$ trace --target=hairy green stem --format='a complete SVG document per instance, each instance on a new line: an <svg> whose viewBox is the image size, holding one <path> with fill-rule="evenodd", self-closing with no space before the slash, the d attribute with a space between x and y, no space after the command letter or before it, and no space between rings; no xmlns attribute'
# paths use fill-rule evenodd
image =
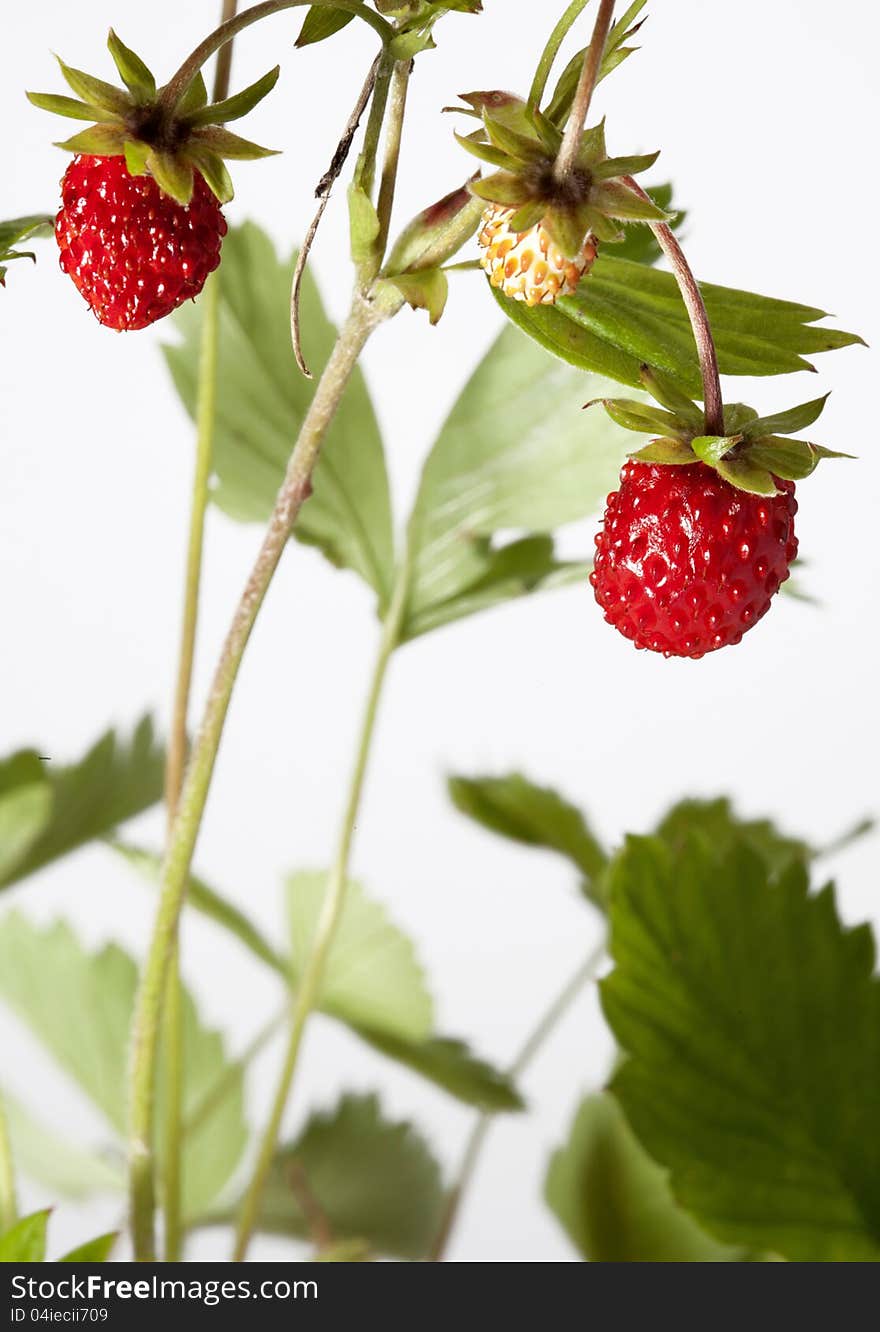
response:
<svg viewBox="0 0 880 1332"><path fill-rule="evenodd" d="M590 0L573 0L555 26L546 44L537 68L529 94L528 100L529 106L538 107L543 96L550 73L563 42L569 31Z"/></svg>
<svg viewBox="0 0 880 1332"><path fill-rule="evenodd" d="M17 1219L17 1206L14 1167L5 1109L0 1097L0 1236L13 1226Z"/></svg>
<svg viewBox="0 0 880 1332"><path fill-rule="evenodd" d="M587 49L572 107L554 169L556 181L564 181L575 165L581 143L581 139L591 103L613 18L615 0L601 0L590 44Z"/></svg>
<svg viewBox="0 0 880 1332"><path fill-rule="evenodd" d="M405 559L398 573L389 609L385 618L361 727L358 745L336 853L328 878L316 928L293 1001L287 1049L268 1124L263 1134L251 1181L243 1200L236 1233L233 1261L244 1261L258 1219L265 1187L294 1079L306 1024L317 1003L326 964L345 905L350 854L379 706L390 658L399 642L409 588L409 562Z"/></svg>
<svg viewBox="0 0 880 1332"><path fill-rule="evenodd" d="M369 277L375 277L381 268L388 242L398 173L407 96L413 60L408 59L395 64L391 82L388 112L388 128L386 138L385 153L377 203L377 209L380 225L370 266Z"/></svg>
<svg viewBox="0 0 880 1332"><path fill-rule="evenodd" d="M580 965L541 1017L523 1044L507 1071L510 1078L515 1080L522 1076L587 984L593 980L605 954L604 939ZM466 1143L462 1158L430 1256L431 1261L442 1262L459 1214L463 1197L471 1182L494 1117L484 1113L478 1119Z"/></svg>
<svg viewBox="0 0 880 1332"><path fill-rule="evenodd" d="M347 11L364 20L380 35L384 44L388 44L394 35L394 28L374 11L358 0L265 0L222 23L197 46L161 91L158 104L163 111L171 112L183 96L193 79L207 60L239 33L251 25L284 10L307 5L326 6Z"/></svg>
<svg viewBox="0 0 880 1332"><path fill-rule="evenodd" d="M236 609L218 663L198 734L192 750L163 867L160 899L149 949L138 991L133 1022L129 1092L130 1209L135 1261L155 1261L154 1227L153 1138L156 1057L165 982L193 856L231 697L252 630L301 508L311 492L311 478L325 436L359 356L372 331L390 311L357 296L318 385L300 431L259 552Z"/></svg>
<svg viewBox="0 0 880 1332"><path fill-rule="evenodd" d="M352 182L363 190L371 198L375 181L376 164L383 125L385 120L390 90L392 73L396 63L386 51L381 54L377 67L369 114L365 131L363 146L357 160Z"/></svg>

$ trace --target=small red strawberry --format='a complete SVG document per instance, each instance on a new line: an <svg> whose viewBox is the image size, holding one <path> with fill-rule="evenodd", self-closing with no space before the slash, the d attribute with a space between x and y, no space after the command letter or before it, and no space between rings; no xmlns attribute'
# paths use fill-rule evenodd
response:
<svg viewBox="0 0 880 1332"><path fill-rule="evenodd" d="M146 65L111 32L107 44L126 88L120 89L59 62L63 75L79 100L53 94L27 94L34 105L68 117L97 122L58 146L76 154L62 181L62 204L55 226L61 264L102 324L118 330L140 329L160 319L197 294L219 262L221 241L227 229L220 205L232 198L232 185L223 158L255 159L270 152L227 131L220 124L244 115L270 91L278 77L277 68L240 93L210 106L201 73L179 89L174 80L161 90Z"/></svg>
<svg viewBox="0 0 880 1332"><path fill-rule="evenodd" d="M609 495L590 581L607 620L638 647L672 656L696 658L736 642L765 614L796 556L794 481L810 475L822 457L846 457L806 441L782 437L813 422L821 412L825 397L764 419L742 403L724 407L725 436L704 435L702 410L679 390L646 369L642 380L663 408L621 399L601 400L612 420L626 428L659 436L624 464L619 491Z"/></svg>
<svg viewBox="0 0 880 1332"><path fill-rule="evenodd" d="M227 229L221 206L197 172L190 204L182 206L163 193L151 175L131 176L123 156L109 157L77 155L67 169L62 182L62 206L55 223L62 270L68 274L102 324L118 330L138 330L163 317L200 292L208 276L220 263L221 240Z"/></svg>
<svg viewBox="0 0 880 1332"><path fill-rule="evenodd" d="M789 567L798 552L793 522L797 508L792 481L779 481L780 492L772 496L750 495L722 479L714 470L699 461L690 466L667 466L628 461L622 469L620 490L609 496L602 531L596 536L596 553L591 582L606 619L640 648L693 659L735 642L767 612L774 594L789 575Z"/></svg>

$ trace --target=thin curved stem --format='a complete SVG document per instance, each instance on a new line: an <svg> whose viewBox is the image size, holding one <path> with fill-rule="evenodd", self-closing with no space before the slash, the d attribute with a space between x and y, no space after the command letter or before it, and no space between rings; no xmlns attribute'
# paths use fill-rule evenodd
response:
<svg viewBox="0 0 880 1332"><path fill-rule="evenodd" d="M370 276L376 276L382 265L389 236L401 150L403 127L410 76L413 62L409 59L396 63L392 75L389 99L385 153L376 208L379 219L380 228L374 247L374 256Z"/></svg>
<svg viewBox="0 0 880 1332"><path fill-rule="evenodd" d="M357 750L336 853L328 878L318 922L293 1003L287 1049L268 1124L264 1132L250 1184L243 1200L236 1233L233 1261L244 1261L258 1220L264 1192L293 1083L306 1024L316 1005L326 964L345 905L349 860L379 706L390 658L399 642L409 588L409 561L405 558L398 575L388 612L385 619L363 717Z"/></svg>
<svg viewBox="0 0 880 1332"><path fill-rule="evenodd" d="M577 89L563 139L554 167L554 175L557 181L565 180L574 167L580 147L581 139L592 99L613 18L615 0L601 0L591 41L586 53Z"/></svg>
<svg viewBox="0 0 880 1332"><path fill-rule="evenodd" d="M12 1227L17 1219L17 1205L14 1166L5 1109L0 1097L0 1236Z"/></svg>
<svg viewBox="0 0 880 1332"><path fill-rule="evenodd" d="M204 63L240 32L253 24L284 10L307 5L327 6L349 12L364 20L378 33L385 45L395 36L393 27L359 0L262 0L264 1L222 23L197 46L161 91L158 104L163 111L170 112L177 104Z"/></svg>
<svg viewBox="0 0 880 1332"><path fill-rule="evenodd" d="M508 1069L508 1075L513 1080L521 1077L586 985L593 980L605 954L604 939L580 965L539 1020L525 1041ZM493 1115L483 1114L478 1119L466 1143L454 1185L450 1191L448 1202L430 1257L431 1261L442 1262L459 1214L463 1198L473 1178L480 1155L493 1122Z"/></svg>
<svg viewBox="0 0 880 1332"><path fill-rule="evenodd" d="M311 478L326 434L360 354L373 329L389 313L376 302L371 305L356 297L306 414L255 563L238 604L219 659L199 731L192 750L163 867L160 899L149 949L138 991L133 1022L129 1093L130 1204L135 1261L153 1261L155 1253L153 1218L153 1134L156 1058L164 987L192 860L231 698L252 630L303 503L311 492Z"/></svg>
<svg viewBox="0 0 880 1332"><path fill-rule="evenodd" d="M707 435L724 436L723 402L716 349L706 308L699 286L681 247L667 224L653 221L648 223L671 266L689 316L696 344L703 386L705 429ZM625 184L645 199L650 198L633 177L624 177Z"/></svg>

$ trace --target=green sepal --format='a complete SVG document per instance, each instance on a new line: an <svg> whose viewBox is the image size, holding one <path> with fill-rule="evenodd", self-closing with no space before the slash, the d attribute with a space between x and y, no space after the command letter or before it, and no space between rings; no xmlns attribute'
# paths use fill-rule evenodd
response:
<svg viewBox="0 0 880 1332"><path fill-rule="evenodd" d="M385 280L398 290L412 309L426 309L432 326L437 324L444 311L448 296L448 280L446 274L440 269L435 268L412 273L399 274Z"/></svg>
<svg viewBox="0 0 880 1332"><path fill-rule="evenodd" d="M207 105L208 101L208 90L202 73L198 70L176 107L176 114L182 118L186 118Z"/></svg>
<svg viewBox="0 0 880 1332"><path fill-rule="evenodd" d="M492 144L515 161L525 163L537 163L546 160L546 150L543 144L533 137L522 134L506 126L501 122L493 119L488 113L484 113L483 121L486 132Z"/></svg>
<svg viewBox="0 0 880 1332"><path fill-rule="evenodd" d="M413 30L406 32L400 32L388 45L389 58L397 62L409 60L424 51L436 48L436 43L429 30Z"/></svg>
<svg viewBox="0 0 880 1332"><path fill-rule="evenodd" d="M192 162L153 147L147 160L147 167L162 191L182 206L187 206L191 200L194 186Z"/></svg>
<svg viewBox="0 0 880 1332"><path fill-rule="evenodd" d="M642 365L640 372L640 378L647 392L661 405L690 427L698 431L703 427L703 413L701 408L667 378L650 366Z"/></svg>
<svg viewBox="0 0 880 1332"><path fill-rule="evenodd" d="M469 187L474 194L483 199L509 207L519 207L530 201L530 192L521 178L514 173L499 171L484 179L472 182Z"/></svg>
<svg viewBox="0 0 880 1332"><path fill-rule="evenodd" d="M746 454L732 459L722 459L715 464L715 469L722 478L737 488L752 494L771 496L778 492L773 476L767 469L752 462L749 456Z"/></svg>
<svg viewBox="0 0 880 1332"><path fill-rule="evenodd" d="M527 136L531 134L534 128L527 104L524 100L513 94L499 90L473 92L459 95L460 99L469 104L471 109L460 107L452 107L446 109L483 120L484 114L489 113L494 121Z"/></svg>
<svg viewBox="0 0 880 1332"><path fill-rule="evenodd" d="M451 192L414 217L403 230L395 242L385 264L384 274L391 275L438 267L453 257L478 229L483 210L480 201L474 198L466 185Z"/></svg>
<svg viewBox="0 0 880 1332"><path fill-rule="evenodd" d="M231 177L221 157L206 148L202 148L191 143L187 149L188 158L199 171L209 188L221 204L229 203L234 198L234 189Z"/></svg>
<svg viewBox="0 0 880 1332"><path fill-rule="evenodd" d="M585 405L589 407L601 403L609 417L622 428L640 433L668 436L675 435L678 430L678 422L676 416L659 408L633 400L604 398L595 400Z"/></svg>
<svg viewBox="0 0 880 1332"><path fill-rule="evenodd" d="M697 460L689 444L680 439L671 437L661 437L653 440L641 449L629 455L634 460L652 464L682 466L693 465Z"/></svg>
<svg viewBox="0 0 880 1332"><path fill-rule="evenodd" d="M124 149L125 129L121 123L102 123L93 125L67 140L55 142L55 146L72 153L100 156L110 156L121 155Z"/></svg>
<svg viewBox="0 0 880 1332"><path fill-rule="evenodd" d="M349 187L348 196L351 256L355 264L362 264L371 258L380 229L380 221L374 205L366 192L360 185L354 183Z"/></svg>
<svg viewBox="0 0 880 1332"><path fill-rule="evenodd" d="M555 158L561 146L563 135L554 123L537 106L530 110L531 119L540 138L546 150Z"/></svg>
<svg viewBox="0 0 880 1332"><path fill-rule="evenodd" d="M356 16L351 12L331 9L323 6L313 6L307 14L295 43L295 48L301 48L333 36L347 26Z"/></svg>
<svg viewBox="0 0 880 1332"><path fill-rule="evenodd" d="M670 215L652 201L642 196L618 180L609 180L597 184L590 190L590 203L608 216L621 220L640 221L668 221Z"/></svg>
<svg viewBox="0 0 880 1332"><path fill-rule="evenodd" d="M94 105L90 105L75 99L60 94L27 92L26 96L31 103L40 109L72 119L88 121L101 121L107 118L108 114L105 109Z"/></svg>
<svg viewBox="0 0 880 1332"><path fill-rule="evenodd" d="M542 201L535 201L524 205L514 212L507 222L512 232L524 232L541 223L547 206Z"/></svg>
<svg viewBox="0 0 880 1332"><path fill-rule="evenodd" d="M759 466L767 468L774 476L796 481L811 475L823 458L852 458L853 455L833 451L804 440L770 436L756 441L748 447L747 454L750 461Z"/></svg>
<svg viewBox="0 0 880 1332"><path fill-rule="evenodd" d="M273 69L239 93L212 105L205 106L187 115L187 121L190 126L195 127L226 123L244 116L263 100L274 87L280 74L280 66L276 65Z"/></svg>
<svg viewBox="0 0 880 1332"><path fill-rule="evenodd" d="M573 259L578 255L587 236L576 214L566 208L552 207L545 213L543 224L551 239L568 259Z"/></svg>
<svg viewBox="0 0 880 1332"><path fill-rule="evenodd" d="M97 105L104 111L110 111L117 115L126 116L132 109L132 99L120 89L102 80L92 77L84 72L67 65L60 57L56 56L61 71L66 81L77 96L87 103Z"/></svg>
<svg viewBox="0 0 880 1332"><path fill-rule="evenodd" d="M625 239L625 233L617 224L589 204L584 204L577 211L578 220L584 228L584 235L590 232L600 241L608 243L618 243Z"/></svg>
<svg viewBox="0 0 880 1332"><path fill-rule="evenodd" d="M478 159L499 168L512 172L516 170L517 164L515 160L492 144L487 143L480 137L473 135L464 136L454 131L454 136L461 147ZM482 134L479 130L476 134Z"/></svg>
<svg viewBox="0 0 880 1332"><path fill-rule="evenodd" d="M759 417L757 411L745 403L724 404L723 411L725 434L748 433L747 426Z"/></svg>
<svg viewBox="0 0 880 1332"><path fill-rule="evenodd" d="M787 411L764 417L756 417L750 421L744 432L750 439L773 435L787 435L809 427L819 418L830 394L826 394L821 397L802 404Z"/></svg>
<svg viewBox="0 0 880 1332"><path fill-rule="evenodd" d="M731 436L698 435L690 440L693 451L701 461L714 468L736 445L742 442L743 435Z"/></svg>
<svg viewBox="0 0 880 1332"><path fill-rule="evenodd" d="M650 168L656 161L660 154L659 150L651 154L608 158L603 161L596 163L592 170L593 177L597 181L603 181L618 177L636 175Z"/></svg>
<svg viewBox="0 0 880 1332"><path fill-rule="evenodd" d="M276 150L267 149L238 136L219 126L211 126L201 129L195 130L185 147L186 152L193 145L205 148L220 157L232 160L255 160L278 154Z"/></svg>
<svg viewBox="0 0 880 1332"><path fill-rule="evenodd" d="M136 104L143 105L153 100L156 95L156 83L153 74L136 53L126 46L111 28L109 32L107 45L120 76L131 94Z"/></svg>
<svg viewBox="0 0 880 1332"><path fill-rule="evenodd" d="M605 131L605 117L596 126L585 129L582 135L577 160L580 167L592 170L594 166L607 158L607 149Z"/></svg>
<svg viewBox="0 0 880 1332"><path fill-rule="evenodd" d="M123 148L127 168L131 176L138 176L146 174L148 161L151 151L150 145L141 140L131 139L126 139Z"/></svg>

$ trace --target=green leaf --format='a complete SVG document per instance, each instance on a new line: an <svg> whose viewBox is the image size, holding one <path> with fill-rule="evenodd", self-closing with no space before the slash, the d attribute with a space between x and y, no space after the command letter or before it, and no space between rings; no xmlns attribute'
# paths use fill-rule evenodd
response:
<svg viewBox="0 0 880 1332"><path fill-rule="evenodd" d="M243 117L258 105L272 90L277 82L281 67L277 65L262 77L240 92L219 102L195 109L188 114L187 121L192 128L222 124Z"/></svg>
<svg viewBox="0 0 880 1332"><path fill-rule="evenodd" d="M0 762L0 883L12 875L48 823L52 804L52 791L42 763L35 751L22 751Z"/></svg>
<svg viewBox="0 0 880 1332"><path fill-rule="evenodd" d="M54 218L47 214L25 216L0 222L0 260L7 260L10 256L10 251L18 244L27 239L52 235L54 228Z"/></svg>
<svg viewBox="0 0 880 1332"><path fill-rule="evenodd" d="M280 263L269 237L252 223L230 230L224 241L220 288L219 374L215 447L215 482L211 498L229 515L241 521L264 522L271 512L296 435L314 394L314 383L296 372L290 344L289 295L295 258ZM300 541L318 546L334 564L353 569L376 591L383 606L389 594L394 559L389 490L379 430L361 371L356 370L329 431L313 479L314 493L303 508L294 533ZM184 341L163 349L176 386L190 415L195 419L202 312L198 303L184 307L172 317ZM301 302L304 349L310 365L322 367L329 355L337 334L324 313L315 282L307 269L303 279Z"/></svg>
<svg viewBox="0 0 880 1332"><path fill-rule="evenodd" d="M125 127L120 123L107 122L93 125L66 140L56 142L55 146L70 153L103 156L122 155L126 133Z"/></svg>
<svg viewBox="0 0 880 1332"><path fill-rule="evenodd" d="M616 1101L607 1094L588 1096L580 1105L566 1145L552 1155L546 1180L545 1199L583 1258L592 1262L723 1262L740 1260L741 1251L723 1246L709 1237L674 1200L664 1171L651 1160L632 1133Z"/></svg>
<svg viewBox="0 0 880 1332"><path fill-rule="evenodd" d="M406 1040L421 1041L432 1035L433 1005L411 941L387 919L384 908L367 897L359 883L349 882L341 918L325 966L318 1007L341 1020ZM321 872L299 872L287 878L287 898L292 940L292 969L294 984L306 959L320 917L327 877Z"/></svg>
<svg viewBox="0 0 880 1332"><path fill-rule="evenodd" d="M365 263L371 256L380 230L380 221L373 202L361 185L352 182L348 191L351 258L357 264Z"/></svg>
<svg viewBox="0 0 880 1332"><path fill-rule="evenodd" d="M671 437L660 437L653 440L648 444L630 455L633 459L642 462L663 465L691 465L697 460L690 445L680 439Z"/></svg>
<svg viewBox="0 0 880 1332"><path fill-rule="evenodd" d="M451 259L477 230L483 212L481 203L472 196L469 189L465 186L451 192L418 214L404 229L395 243L385 263L383 273L393 276L405 272L416 272L435 268Z"/></svg>
<svg viewBox="0 0 880 1332"><path fill-rule="evenodd" d="M447 419L425 465L408 532L413 572L403 636L409 639L433 624L459 618L469 597L496 568L499 555L491 540L504 530L518 529L526 536L548 534L595 511L614 482L624 450L618 429L598 415L587 419L580 409L588 397L602 395L609 386L594 378L588 379L549 358L510 328L498 338L472 376ZM515 577L508 586L512 596L524 589ZM546 554L539 555L544 572L548 572ZM473 610L487 603L478 595ZM489 605L502 598L492 594Z"/></svg>
<svg viewBox="0 0 880 1332"><path fill-rule="evenodd" d="M744 843L764 861L771 872L781 871L793 860L803 861L815 853L805 841L780 831L769 819L747 820L736 815L729 799L721 797L713 800L687 799L680 801L670 809L656 829L655 835L663 841L674 855L682 854L690 838L699 838L719 856L728 854L736 844Z"/></svg>
<svg viewBox="0 0 880 1332"><path fill-rule="evenodd" d="M742 439L741 435L729 437L725 436L718 436L698 435L691 440L691 448L698 458L710 466L715 467Z"/></svg>
<svg viewBox="0 0 880 1332"><path fill-rule="evenodd" d="M46 1232L47 1224L51 1209L45 1209L23 1218L0 1236L0 1262L42 1262L45 1258Z"/></svg>
<svg viewBox="0 0 880 1332"><path fill-rule="evenodd" d="M756 439L766 436L793 434L798 431L807 428L819 418L830 394L827 394L781 413L764 417L756 417L750 421L745 432L749 437Z"/></svg>
<svg viewBox="0 0 880 1332"><path fill-rule="evenodd" d="M156 97L156 85L154 76L146 65L135 52L126 46L111 27L108 38L108 47L120 76L137 104L145 104Z"/></svg>
<svg viewBox="0 0 880 1332"><path fill-rule="evenodd" d="M42 930L14 911L0 920L0 995L97 1106L120 1136L120 1152L126 1128L125 1088L130 1028L138 971L132 959L113 943L94 955L85 951L67 925L59 922ZM188 1139L183 1172L184 1212L188 1218L201 1214L228 1181L246 1144L241 1071L233 1075L232 1090ZM184 991L183 1030L185 1061L184 1115L188 1115L227 1068L220 1035L200 1025L191 997Z"/></svg>
<svg viewBox="0 0 880 1332"><path fill-rule="evenodd" d="M124 1157L118 1148L115 1161L93 1148L86 1149L58 1133L16 1099L4 1091L3 1100L6 1111L15 1162L20 1172L58 1195L73 1199L85 1199L96 1195L121 1193L125 1187Z"/></svg>
<svg viewBox="0 0 880 1332"><path fill-rule="evenodd" d="M264 1231L301 1238L310 1237L310 1224L303 1198L315 1203L336 1241L356 1238L365 1241L379 1254L416 1261L424 1258L440 1223L444 1202L439 1169L422 1137L408 1124L384 1120L376 1096L348 1095L330 1113L312 1116L296 1143L283 1147L275 1154L258 1226Z"/></svg>
<svg viewBox="0 0 880 1332"><path fill-rule="evenodd" d="M412 273L399 274L385 280L391 285L396 288L412 309L423 309L428 313L430 325L434 326L438 323L445 309L448 296L448 280L446 274L440 269L430 269Z"/></svg>
<svg viewBox="0 0 880 1332"><path fill-rule="evenodd" d="M117 826L153 805L162 797L164 776L164 753L156 743L151 720L145 717L138 725L130 741L122 742L113 730L107 732L80 762L67 767L59 765L52 755L42 769L51 790L51 816L47 824L33 840L26 854L0 874L0 888L8 886L92 840L104 836ZM30 772L36 775L31 761Z"/></svg>
<svg viewBox="0 0 880 1332"><path fill-rule="evenodd" d="M701 393L701 382L692 331L673 275L608 253L602 253L575 293L552 306L529 307L494 293L507 317L549 351L576 366L605 375L638 388L642 366L646 364L666 375L675 386L694 397ZM805 356L861 342L857 335L812 326L826 315L822 310L701 283L723 374L759 376L781 374L813 368Z"/></svg>
<svg viewBox="0 0 880 1332"><path fill-rule="evenodd" d="M630 839L611 869L611 950L616 966L601 988L605 1014L627 1058L611 1084L644 1148L670 1172L675 1198L719 1239L778 1254L793 1262L880 1261L880 1140L875 1132L880 1112L880 986L873 975L876 949L868 926L845 930L837 915L830 886L811 897L805 866L794 862L776 876L745 843L717 856L703 840L691 840L676 855L656 839Z"/></svg>
<svg viewBox="0 0 880 1332"><path fill-rule="evenodd" d="M45 93L27 92L26 95L31 104L40 109L72 119L87 121L100 121L106 114L103 109L63 95Z"/></svg>
<svg viewBox="0 0 880 1332"><path fill-rule="evenodd" d="M667 214L651 200L618 180L607 180L595 185L590 191L590 203L605 215L619 220L648 221L652 220L667 221Z"/></svg>
<svg viewBox="0 0 880 1332"><path fill-rule="evenodd" d="M76 1247L57 1261L63 1262L90 1263L99 1263L108 1261L118 1238L118 1232L110 1232Z"/></svg>
<svg viewBox="0 0 880 1332"><path fill-rule="evenodd" d="M553 850L570 860L585 878L587 894L596 900L600 897L598 885L607 864L607 855L598 840L589 828L581 811L552 789L537 785L522 775L515 773L501 777L467 778L455 775L448 779L448 793L457 809L489 830L522 844Z"/></svg>
<svg viewBox="0 0 880 1332"><path fill-rule="evenodd" d="M344 28L352 21L355 15L344 10L337 10L324 6L313 6L307 13L295 46L301 48L328 38Z"/></svg>
<svg viewBox="0 0 880 1332"><path fill-rule="evenodd" d="M665 436L679 426L676 417L671 413L651 405L628 399L618 399L606 398L594 400L602 405L611 419L623 428L634 432ZM587 407L595 404L588 403Z"/></svg>
<svg viewBox="0 0 880 1332"><path fill-rule="evenodd" d="M473 1054L467 1044L454 1038L435 1036L423 1041L409 1041L362 1026L355 1026L351 1028L371 1047L430 1081L464 1103L476 1107L484 1113L512 1112L524 1109L523 1099L509 1077Z"/></svg>
<svg viewBox="0 0 880 1332"><path fill-rule="evenodd" d="M775 476L793 480L799 480L811 475L822 459L852 459L854 455L833 451L807 441L785 437L768 436L755 441L748 446L748 458L752 464L768 470Z"/></svg>
<svg viewBox="0 0 880 1332"><path fill-rule="evenodd" d="M722 459L714 465L720 476L731 484L749 493L761 495L773 495L777 493L776 483L771 473L751 460L747 454L740 458Z"/></svg>

